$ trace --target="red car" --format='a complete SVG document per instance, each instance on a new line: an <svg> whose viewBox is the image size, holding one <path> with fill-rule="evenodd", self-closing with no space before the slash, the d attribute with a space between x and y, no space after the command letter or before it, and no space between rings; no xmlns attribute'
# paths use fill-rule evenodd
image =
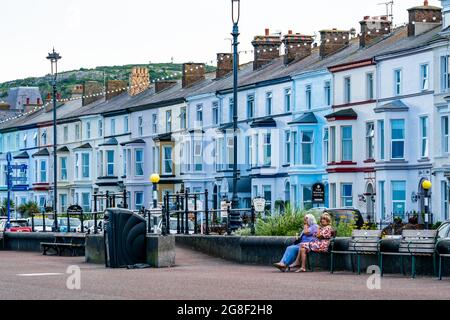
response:
<svg viewBox="0 0 450 320"><path fill-rule="evenodd" d="M28 232L32 232L32 227L28 226L28 224L27 220L11 220L10 223L10 228L6 231L11 232L24 233Z"/></svg>

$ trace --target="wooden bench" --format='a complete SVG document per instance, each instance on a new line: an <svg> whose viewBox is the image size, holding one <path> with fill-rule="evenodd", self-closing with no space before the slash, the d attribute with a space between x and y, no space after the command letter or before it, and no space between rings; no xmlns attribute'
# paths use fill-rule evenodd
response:
<svg viewBox="0 0 450 320"><path fill-rule="evenodd" d="M438 269L439 276L438 274L439 280L442 280L443 276L443 267L444 259L446 259L450 258L450 254L446 253L440 253L438 249L440 243L449 243L450 241L450 240L449 238L439 240L436 246L436 252L439 258L439 271Z"/></svg>
<svg viewBox="0 0 450 320"><path fill-rule="evenodd" d="M353 255L357 257L357 271L360 276L361 272L361 255L375 255L379 256L379 247L382 234L382 230L354 230L352 233L352 238L349 244L348 250L342 251L334 249L334 242L332 242L331 251L331 273L334 274L334 261L335 263L334 255ZM353 259L352 261L352 267L353 265Z"/></svg>
<svg viewBox="0 0 450 320"><path fill-rule="evenodd" d="M55 241L51 243L40 243L43 250L43 255L47 255L47 252L52 249L55 251L58 256L62 256L63 253L67 250L71 251L72 256L76 256L77 251L81 249L85 248L85 244L77 242L77 240L84 239L84 237L78 235L72 234L67 234L63 235L55 235Z"/></svg>
<svg viewBox="0 0 450 320"><path fill-rule="evenodd" d="M416 278L416 258L420 256L429 257L433 257L433 270L436 275L436 244L438 233L436 230L404 230L402 234L402 239L398 252L380 252L379 266L381 271L381 276L384 276L383 261L383 256L401 256L401 270L404 275L404 257L411 257L412 263L412 278Z"/></svg>

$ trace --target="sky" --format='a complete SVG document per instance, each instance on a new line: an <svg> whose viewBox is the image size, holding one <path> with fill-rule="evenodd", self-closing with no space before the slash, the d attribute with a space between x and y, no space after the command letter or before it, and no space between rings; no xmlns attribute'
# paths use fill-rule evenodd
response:
<svg viewBox="0 0 450 320"><path fill-rule="evenodd" d="M48 74L50 66L45 57L54 46L63 58L59 65L61 71L110 65L143 64L154 62L206 62L214 60L217 52L231 52L230 34L232 29L231 12L231 0L41 0L0 0L0 82ZM389 0L241 0L240 39L240 51L251 50L253 37L264 33L265 28L285 34L288 30L313 35L322 29L336 28L348 30L353 27L359 30L359 21L366 15L376 16L385 14L386 6L378 4ZM407 8L423 4L423 0L394 0L394 24L401 24L407 21ZM241 62L253 60L251 55L242 55ZM430 0L430 5L440 5L440 0Z"/></svg>

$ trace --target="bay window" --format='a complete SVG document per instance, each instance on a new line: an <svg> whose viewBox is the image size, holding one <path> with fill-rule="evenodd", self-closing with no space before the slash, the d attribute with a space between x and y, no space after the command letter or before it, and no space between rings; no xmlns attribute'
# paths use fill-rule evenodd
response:
<svg viewBox="0 0 450 320"><path fill-rule="evenodd" d="M313 153L314 133L311 131L303 131L301 135L301 143L302 165L312 165L313 159Z"/></svg>
<svg viewBox="0 0 450 320"><path fill-rule="evenodd" d="M138 177L142 177L144 174L144 150L142 149L135 149L135 176Z"/></svg>
<svg viewBox="0 0 450 320"><path fill-rule="evenodd" d="M391 120L391 158L394 160L401 160L405 159L405 120Z"/></svg>
<svg viewBox="0 0 450 320"><path fill-rule="evenodd" d="M173 149L172 146L163 146L163 174L166 175L173 175L174 171L173 170L173 160L172 153Z"/></svg>
<svg viewBox="0 0 450 320"><path fill-rule="evenodd" d="M107 171L107 176L110 177L114 176L114 171L115 173L114 167L115 159L115 155L113 150L108 150L107 152L106 150L107 163L107 167L106 165Z"/></svg>
<svg viewBox="0 0 450 320"><path fill-rule="evenodd" d="M263 135L263 140L264 138L263 145L263 165L266 166L271 166L272 162L272 151L271 138L271 134L269 133Z"/></svg>
<svg viewBox="0 0 450 320"><path fill-rule="evenodd" d="M82 156L82 178L84 179L88 179L90 176L90 157L89 153L83 153Z"/></svg>
<svg viewBox="0 0 450 320"><path fill-rule="evenodd" d="M341 128L341 132L342 154L342 161L347 162L349 162L353 160L353 149L352 130L352 126L344 126Z"/></svg>
<svg viewBox="0 0 450 320"><path fill-rule="evenodd" d="M428 134L429 128L428 117L421 117L420 120L420 153L421 158L428 158L429 156L429 139Z"/></svg>
<svg viewBox="0 0 450 320"><path fill-rule="evenodd" d="M372 122L366 124L366 159L370 160L374 160L375 156L375 150L374 152L375 146L375 141L374 143L375 137L375 124Z"/></svg>

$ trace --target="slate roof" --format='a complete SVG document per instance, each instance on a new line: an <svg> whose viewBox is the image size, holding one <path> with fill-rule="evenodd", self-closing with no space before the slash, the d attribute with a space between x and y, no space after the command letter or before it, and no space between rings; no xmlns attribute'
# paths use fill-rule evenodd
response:
<svg viewBox="0 0 450 320"><path fill-rule="evenodd" d="M108 139L105 143L98 145L101 146L117 146L119 144L117 139L113 137L113 138Z"/></svg>
<svg viewBox="0 0 450 320"><path fill-rule="evenodd" d="M121 146L133 145L138 144L146 144L146 142L142 139L138 139L130 141L123 143L121 143Z"/></svg>
<svg viewBox="0 0 450 320"><path fill-rule="evenodd" d="M317 118L313 112L308 112L297 118L293 121L287 124L290 124L288 125L297 124L314 124L318 123L318 119Z"/></svg>
<svg viewBox="0 0 450 320"><path fill-rule="evenodd" d="M337 117L353 118L357 118L358 116L354 109L350 108L351 109L346 109L337 111L325 116L326 119L339 118Z"/></svg>
<svg viewBox="0 0 450 320"><path fill-rule="evenodd" d="M375 108L374 111L375 113L390 112L398 112L409 111L409 107L404 103L400 100L395 100L393 101L383 105L381 105Z"/></svg>
<svg viewBox="0 0 450 320"><path fill-rule="evenodd" d="M28 159L30 158L29 154L25 151L23 152L22 152L13 157L15 159Z"/></svg>
<svg viewBox="0 0 450 320"><path fill-rule="evenodd" d="M244 89L261 84L276 82L290 81L291 77L308 73L313 71L324 70L333 66L371 59L379 56L424 46L435 41L439 41L444 38L439 34L441 28L437 27L421 35L414 37L407 37L407 26L396 28L390 35L385 36L377 42L366 48L361 49L358 38L352 39L347 47L336 53L324 59L320 59L319 48L313 48L311 55L300 61L294 62L286 66L282 56L254 72L252 63L241 65L239 73L239 87ZM135 111L175 104L207 94L222 94L227 93L233 88L233 78L231 74L221 79L215 79L215 73L206 74L205 79L187 88L182 88L181 81L177 81L175 85L156 94L154 85L141 93L131 98L126 91L108 101L102 99L83 107L80 100L70 101L58 107L58 122L76 120L81 117L101 114L106 116L125 111ZM40 110L30 115L0 124L0 132L5 130L45 123L51 124L53 113ZM0 120L3 114L0 110Z"/></svg>
<svg viewBox="0 0 450 320"><path fill-rule="evenodd" d="M251 128L275 128L277 125L275 120L271 117L265 117L267 118L258 119L253 121L250 125Z"/></svg>
<svg viewBox="0 0 450 320"><path fill-rule="evenodd" d="M47 148L44 148L32 155L32 157L41 157L50 156L50 154Z"/></svg>

